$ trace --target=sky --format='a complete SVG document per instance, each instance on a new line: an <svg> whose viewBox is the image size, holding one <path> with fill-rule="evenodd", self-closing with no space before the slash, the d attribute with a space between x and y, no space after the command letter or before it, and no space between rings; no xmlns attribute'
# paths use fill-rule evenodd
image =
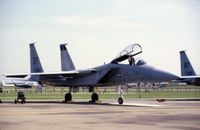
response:
<svg viewBox="0 0 200 130"><path fill-rule="evenodd" d="M40 59L45 72L60 71L60 59L59 44L68 43L67 48L77 69L81 69L88 68L108 63L123 49L130 44L134 43L138 43L142 46L143 52L140 56L149 64L156 67L161 68L174 73L180 76L180 67L179 50L187 50L187 53L193 64L194 68L199 75L200 71L200 0L55 0L0 0L0 75L5 74L30 73L29 52L29 44L35 42Z"/></svg>

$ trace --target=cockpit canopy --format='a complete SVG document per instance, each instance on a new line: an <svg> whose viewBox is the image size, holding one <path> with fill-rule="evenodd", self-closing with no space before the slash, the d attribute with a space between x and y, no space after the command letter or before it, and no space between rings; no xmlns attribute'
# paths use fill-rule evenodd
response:
<svg viewBox="0 0 200 130"><path fill-rule="evenodd" d="M142 53L142 49L140 45L138 44L132 44L130 45L120 52L116 57L117 58L115 58L110 62L112 63L116 63L121 62L128 59L133 57L141 53Z"/></svg>

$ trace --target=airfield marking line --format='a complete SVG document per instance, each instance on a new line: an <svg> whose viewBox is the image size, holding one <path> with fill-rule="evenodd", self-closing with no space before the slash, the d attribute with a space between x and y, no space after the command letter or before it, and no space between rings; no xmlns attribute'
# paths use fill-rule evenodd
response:
<svg viewBox="0 0 200 130"><path fill-rule="evenodd" d="M122 105L130 105L131 107L131 105L135 106L139 106L150 107L160 107L164 105L149 104L145 104L137 103L125 103ZM118 105L118 103L113 103L114 105Z"/></svg>

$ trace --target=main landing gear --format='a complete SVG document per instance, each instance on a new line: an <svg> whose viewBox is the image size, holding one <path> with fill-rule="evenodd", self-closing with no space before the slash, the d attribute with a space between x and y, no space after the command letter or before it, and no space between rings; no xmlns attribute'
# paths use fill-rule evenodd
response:
<svg viewBox="0 0 200 130"><path fill-rule="evenodd" d="M91 98L91 102L95 102L94 103L99 100L99 97L97 93L92 93Z"/></svg>
<svg viewBox="0 0 200 130"><path fill-rule="evenodd" d="M69 90L69 92L65 94L65 98L64 96L65 102L71 102L72 101L72 97L71 90L72 92L72 87L70 87Z"/></svg>
<svg viewBox="0 0 200 130"><path fill-rule="evenodd" d="M97 93L95 93L95 91L94 87L89 87L89 92L92 92L91 98L92 99L89 101L94 103L98 101L99 99L99 97Z"/></svg>
<svg viewBox="0 0 200 130"><path fill-rule="evenodd" d="M65 102L69 102L72 101L72 97L71 93L66 93L65 96Z"/></svg>
<svg viewBox="0 0 200 130"><path fill-rule="evenodd" d="M99 98L98 94L94 92L94 87L89 87L89 92L92 92L91 98L90 102L96 103L94 102L96 102L100 99ZM70 86L69 92L65 94L64 98L64 102L71 102L72 100L72 94L71 93L72 89Z"/></svg>

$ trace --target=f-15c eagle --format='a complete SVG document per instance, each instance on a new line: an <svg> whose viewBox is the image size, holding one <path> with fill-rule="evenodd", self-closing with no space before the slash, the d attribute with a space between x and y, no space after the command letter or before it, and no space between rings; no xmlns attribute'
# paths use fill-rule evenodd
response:
<svg viewBox="0 0 200 130"><path fill-rule="evenodd" d="M58 86L69 87L69 92L65 94L64 98L66 102L72 100L72 96L71 93L73 88L84 87L86 86L89 87L89 92L92 92L91 101L95 102L95 101L99 100L99 96L95 91L94 87L101 87L117 85L123 85L127 83L156 82L163 82L175 80L179 78L179 77L167 71L161 70L149 65L141 59L139 61L134 57L142 52L142 47L138 44L132 44L127 47L118 54L110 63L102 65L88 69L82 70L75 69L75 67L64 43L60 45L61 57L61 65L62 71L58 72L44 72L35 48L34 43L30 44L30 48L31 64L31 74L9 75L5 75L6 77L13 78L24 78L29 76L28 80L32 81L36 81L41 84L45 84ZM121 93L118 99L118 103L120 104L124 103L122 94ZM126 64L120 63L126 60L129 62Z"/></svg>

